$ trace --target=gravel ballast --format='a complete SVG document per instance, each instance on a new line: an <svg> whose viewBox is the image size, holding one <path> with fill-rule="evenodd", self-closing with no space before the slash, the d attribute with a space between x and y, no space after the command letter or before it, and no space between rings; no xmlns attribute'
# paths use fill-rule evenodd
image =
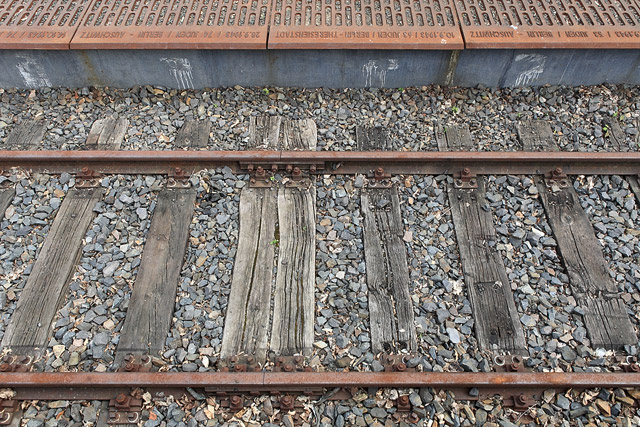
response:
<svg viewBox="0 0 640 427"><path fill-rule="evenodd" d="M208 150L232 150L243 149L248 139L249 117L263 114L278 115L293 119L312 118L318 126L318 150L355 150L356 125L384 126L389 132L393 149L405 151L427 150L436 151L435 132L437 124L445 128L456 124L468 124L478 150L520 150L516 129L517 122L528 118L549 120L558 143L563 151L604 151L611 149L612 121L619 123L624 134L623 149L638 151L640 95L637 87L601 85L588 87L571 87L559 86L532 88L491 89L487 88L446 88L435 86L400 89L316 89L248 88L237 87L223 89L178 91L146 86L126 90L97 88L24 90L0 89L0 144L15 124L27 119L45 120L48 127L42 149L79 149L95 120L112 114L126 118L131 122L121 149L158 150L173 149L177 130L188 120L207 120L212 124Z"/></svg>

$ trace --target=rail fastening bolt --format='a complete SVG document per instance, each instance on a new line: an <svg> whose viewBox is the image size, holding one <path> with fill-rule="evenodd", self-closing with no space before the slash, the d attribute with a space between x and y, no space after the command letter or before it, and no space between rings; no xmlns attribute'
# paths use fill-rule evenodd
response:
<svg viewBox="0 0 640 427"><path fill-rule="evenodd" d="M127 398L125 394L121 393L116 397L116 403L120 404L121 405L125 403Z"/></svg>
<svg viewBox="0 0 640 427"><path fill-rule="evenodd" d="M404 363L397 363L395 366L396 370L399 372L405 372L407 368L406 364Z"/></svg>
<svg viewBox="0 0 640 427"><path fill-rule="evenodd" d="M288 372L293 372L294 370L294 366L290 363L285 363L283 366L283 371Z"/></svg>
<svg viewBox="0 0 640 427"><path fill-rule="evenodd" d="M562 175L563 171L562 168L558 167L553 171L553 173L555 176L559 176Z"/></svg>
<svg viewBox="0 0 640 427"><path fill-rule="evenodd" d="M466 167L465 167L462 172L462 174L466 176L470 175L471 171L470 168Z"/></svg>
<svg viewBox="0 0 640 427"><path fill-rule="evenodd" d="M281 405L286 408L287 407L292 407L293 403L293 399L292 397L287 395L288 396L282 396L280 400Z"/></svg>
<svg viewBox="0 0 640 427"><path fill-rule="evenodd" d="M242 402L242 398L239 396L235 395L230 398L230 401L233 406L239 406Z"/></svg>
<svg viewBox="0 0 640 427"><path fill-rule="evenodd" d="M5 362L0 364L0 371L3 372L8 372L10 369L10 364Z"/></svg>

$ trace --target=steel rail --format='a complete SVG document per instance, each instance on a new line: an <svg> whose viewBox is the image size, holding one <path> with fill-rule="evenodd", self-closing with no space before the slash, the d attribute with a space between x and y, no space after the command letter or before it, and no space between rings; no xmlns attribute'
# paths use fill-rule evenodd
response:
<svg viewBox="0 0 640 427"><path fill-rule="evenodd" d="M559 168L567 175L640 175L640 152L593 153L573 152L424 152L290 151L60 151L18 151L2 150L0 154L0 169L6 170L15 167L50 173L76 172L85 167L98 173L155 174L166 174L178 167L190 173L209 168L228 166L237 172L244 171L249 164L269 168L276 165L283 169L285 165L301 166L304 171L306 167L314 166L317 174L344 174L369 173L380 167L389 174L458 174L467 167L470 173L476 175L499 174L547 174Z"/></svg>
<svg viewBox="0 0 640 427"><path fill-rule="evenodd" d="M578 389L608 387L613 388L640 387L640 373L573 373L551 372L475 373L460 372L446 373L430 372L426 373L406 372L296 372L292 373L272 372L249 372L245 373L207 372L202 373L170 372L58 373L13 372L0 374L0 388L10 388L16 391L16 399L55 399L63 396L67 398L97 399L134 388L171 390L191 388L230 393L283 392L303 392L314 389L387 387L398 388L432 387L438 389L463 389L478 388L482 394L505 391L516 392L534 390L574 388Z"/></svg>

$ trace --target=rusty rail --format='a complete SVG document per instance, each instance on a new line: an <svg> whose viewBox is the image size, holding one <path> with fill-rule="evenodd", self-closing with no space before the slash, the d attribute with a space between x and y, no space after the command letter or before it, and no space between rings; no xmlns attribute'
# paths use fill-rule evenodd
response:
<svg viewBox="0 0 640 427"><path fill-rule="evenodd" d="M246 171L249 166L262 166L271 170L275 165L282 171L289 165L301 166L304 170L319 174L343 174L370 173L379 168L383 168L385 173L398 174L458 174L467 169L471 175L504 174L546 174L559 170L566 175L635 175L640 174L640 152L611 153L555 152L384 152L286 151L6 151L0 151L0 170L16 167L49 173L78 172L82 167L99 173L156 174L166 174L178 167L190 173L207 168L228 166L237 172Z"/></svg>
<svg viewBox="0 0 640 427"><path fill-rule="evenodd" d="M0 388L10 388L16 391L16 399L102 399L138 387L147 389L178 390L183 391L188 387L196 389L206 389L217 393L270 392L276 390L283 393L294 392L304 393L309 390L356 387L360 388L381 387L406 388L431 387L437 389L461 390L473 388L479 389L482 395L507 392L523 392L532 390L607 387L615 388L628 387L640 387L640 373L578 373L546 372L468 373L460 372L446 373L430 372L426 373L406 372L296 372L292 373L274 372L257 372L237 373L215 372L196 373L178 372L51 373L0 373Z"/></svg>

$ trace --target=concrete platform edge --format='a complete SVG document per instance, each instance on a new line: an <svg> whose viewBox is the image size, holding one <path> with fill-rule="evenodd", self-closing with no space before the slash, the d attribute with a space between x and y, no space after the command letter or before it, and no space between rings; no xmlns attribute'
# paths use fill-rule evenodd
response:
<svg viewBox="0 0 640 427"><path fill-rule="evenodd" d="M106 86L123 88L148 84L180 89L231 86L235 85L250 86L328 87L336 88L363 87L393 88L434 84L474 87L480 84L493 87L536 86L547 84L590 85L603 83L622 84L640 84L640 50L604 49L571 49L545 50L480 49L459 51L431 50L144 50L78 50L56 51L34 50L0 50L0 88L19 88Z"/></svg>

